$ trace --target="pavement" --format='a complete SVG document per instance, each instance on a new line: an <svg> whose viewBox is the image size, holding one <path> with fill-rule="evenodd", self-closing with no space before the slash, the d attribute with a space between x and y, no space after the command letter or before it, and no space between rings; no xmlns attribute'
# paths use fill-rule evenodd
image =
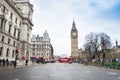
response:
<svg viewBox="0 0 120 80"><path fill-rule="evenodd" d="M66 63L46 63L48 64L43 64L45 65L38 64L38 66L36 66L32 65L35 67L24 68L8 70L4 71L0 71L0 79L3 80L120 80L120 71L116 70L109 69L96 67L97 66L89 66L89 65L87 66L82 64L74 63L70 64ZM36 63L35 65L37 65Z"/></svg>
<svg viewBox="0 0 120 80"><path fill-rule="evenodd" d="M25 68L35 66L40 65L36 63L29 63L27 66L24 64L17 65L16 67L12 66L3 66L5 67L1 66L0 65L0 70L7 70L12 69Z"/></svg>
<svg viewBox="0 0 120 80"><path fill-rule="evenodd" d="M13 69L26 68L36 66L40 65L42 63L37 64L39 63L32 63L30 62L26 67L25 63L21 63L16 66L17 67L11 66L4 66L6 67L0 66L0 70L6 70ZM98 66L90 65L86 65L89 66L93 66L99 68L105 68L105 67ZM87 66L83 64L82 64L80 65ZM109 69L111 68L106 68L108 69ZM116 69L112 69L115 70L116 70ZM117 69L117 70L118 70L119 69Z"/></svg>

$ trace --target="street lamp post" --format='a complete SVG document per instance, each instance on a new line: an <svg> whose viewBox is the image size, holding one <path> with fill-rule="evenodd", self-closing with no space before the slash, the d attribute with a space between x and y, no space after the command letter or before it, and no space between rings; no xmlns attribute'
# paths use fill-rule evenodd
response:
<svg viewBox="0 0 120 80"><path fill-rule="evenodd" d="M28 45L27 47L26 58L26 67L28 64L29 54Z"/></svg>
<svg viewBox="0 0 120 80"><path fill-rule="evenodd" d="M18 48L16 48L15 55L15 60L14 67L18 66L17 65L17 61L18 55Z"/></svg>
<svg viewBox="0 0 120 80"><path fill-rule="evenodd" d="M18 49L19 51L18 44L20 33L20 29L16 29L18 30L17 43L15 53L15 58L14 67L18 66L17 65L18 53L19 53Z"/></svg>

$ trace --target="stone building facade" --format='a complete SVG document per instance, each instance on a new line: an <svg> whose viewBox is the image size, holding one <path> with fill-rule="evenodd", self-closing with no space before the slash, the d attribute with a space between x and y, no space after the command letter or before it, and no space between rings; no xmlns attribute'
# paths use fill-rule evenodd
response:
<svg viewBox="0 0 120 80"><path fill-rule="evenodd" d="M9 58L8 59L13 61L17 58L18 61L24 59L29 59L31 54L30 51L30 38L33 25L32 20L33 9L33 5L31 4L30 4L29 0L0 0L0 57L1 59L5 59Z"/></svg>
<svg viewBox="0 0 120 80"><path fill-rule="evenodd" d="M50 39L49 35L47 31L46 30L43 34L43 35L41 38L38 34L37 36L33 35L31 39L31 47L32 57L37 57L35 58L43 57L47 60L51 59L52 58L54 54L53 53L53 48L51 42L50 44Z"/></svg>
<svg viewBox="0 0 120 80"><path fill-rule="evenodd" d="M106 51L106 59L109 61L116 61L114 60L119 59L120 61L120 45L118 45L118 41L116 41L116 45L114 46L113 47L113 48Z"/></svg>
<svg viewBox="0 0 120 80"><path fill-rule="evenodd" d="M87 57L87 55L83 49L81 49L83 48L79 49L79 59L81 60L85 60Z"/></svg>

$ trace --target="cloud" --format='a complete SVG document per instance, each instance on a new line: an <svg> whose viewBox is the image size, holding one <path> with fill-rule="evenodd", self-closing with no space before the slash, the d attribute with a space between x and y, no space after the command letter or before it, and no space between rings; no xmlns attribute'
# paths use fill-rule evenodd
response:
<svg viewBox="0 0 120 80"><path fill-rule="evenodd" d="M47 30L51 39L51 43L53 44L55 54L69 54L71 53L71 49L70 42L71 44L70 37L70 31L72 27L72 23L73 19L74 18L76 25L77 28L79 32L79 40L78 38L79 44L79 48L83 46L84 42L84 37L90 32L104 32L111 36L113 43L116 37L117 38L118 38L120 33L119 34L120 16L120 1L118 0L30 0L34 7L33 21L34 25L33 29L32 34L40 34L42 37L43 32L46 30ZM120 42L120 39L119 40Z"/></svg>

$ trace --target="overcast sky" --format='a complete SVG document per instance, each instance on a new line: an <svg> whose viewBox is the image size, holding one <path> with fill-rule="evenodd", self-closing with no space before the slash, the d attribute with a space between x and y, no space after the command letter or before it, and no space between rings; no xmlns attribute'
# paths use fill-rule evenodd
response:
<svg viewBox="0 0 120 80"><path fill-rule="evenodd" d="M86 35L91 32L104 32L110 36L111 38L112 44L114 45L116 38L118 41L120 45L120 0L30 0L31 4L33 4L34 7L33 22L34 25L32 33L33 34L37 35L38 33L41 37L46 29L49 34L49 36L54 49L54 54L58 55L63 54L70 54L71 52L71 48L70 33L72 26L73 20L73 18L75 22L78 30L78 44L79 48L83 47L84 42L85 38Z"/></svg>

